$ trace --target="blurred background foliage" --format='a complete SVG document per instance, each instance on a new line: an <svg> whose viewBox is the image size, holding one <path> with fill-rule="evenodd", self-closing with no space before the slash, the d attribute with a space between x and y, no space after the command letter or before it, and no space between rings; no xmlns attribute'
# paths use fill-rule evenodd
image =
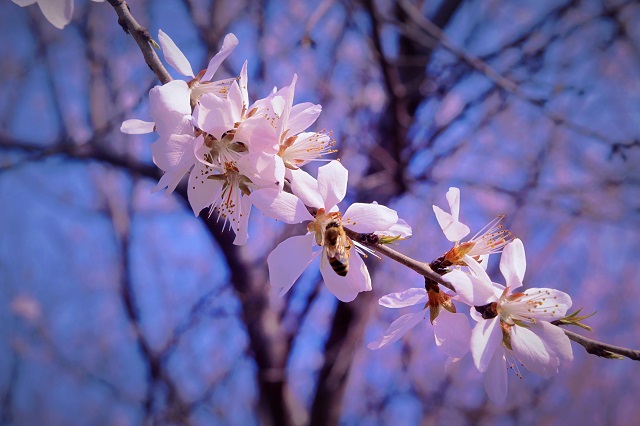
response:
<svg viewBox="0 0 640 426"><path fill-rule="evenodd" d="M0 381L0 425L251 424L559 424L628 424L640 416L638 364L598 359L574 344L575 361L549 381L523 371L524 380L511 373L508 403L500 408L489 402L469 356L446 370L427 321L390 348L371 352L365 346L405 311L385 310L376 303L379 295L424 285L419 276L387 259L368 258L375 290L348 304L339 303L325 288L317 271L309 270L284 299L270 293L265 258L279 241L305 228L278 224L253 211L249 245L238 249L213 221L195 217L185 202L183 188L171 196L150 192L159 175L150 158L151 135L123 136L118 129L125 118L149 119L147 93L157 82L132 39L122 31L111 5L77 0L72 23L61 32L45 21L36 6L21 8L9 1L0 2ZM432 213L431 204L446 205L444 194L451 185L462 189L461 219L476 230L499 214L507 214L506 226L525 243L528 259L526 287L553 287L571 294L575 307L592 313L593 338L636 349L640 342L640 264L634 256L640 252L640 3L631 0L535 1L464 0L420 1L287 1L131 0L130 10L153 37L163 28L183 50L197 72L218 49L224 34L234 32L241 42L216 77L236 76L245 58L249 60L249 90L252 101L288 84L297 72L296 101L321 103L324 111L314 129L332 131L341 161L350 171L347 201L387 203L413 226L414 236L396 248L417 259L431 261L449 248ZM495 257L488 267L494 280L501 280Z"/></svg>

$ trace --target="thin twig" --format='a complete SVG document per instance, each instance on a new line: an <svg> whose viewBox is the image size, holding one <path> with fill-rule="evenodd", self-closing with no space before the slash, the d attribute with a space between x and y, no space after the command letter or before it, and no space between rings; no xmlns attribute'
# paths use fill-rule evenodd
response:
<svg viewBox="0 0 640 426"><path fill-rule="evenodd" d="M456 291L453 285L442 278L442 276L433 271L428 263L419 261L397 251L386 245L378 243L371 243L367 242L368 237L371 234L361 234L345 228L345 231L350 238L355 241L368 247L373 249L377 252L403 265L408 267L423 276L442 285L455 292Z"/></svg>
<svg viewBox="0 0 640 426"><path fill-rule="evenodd" d="M608 344L591 339L571 331L564 329L562 329L567 336L573 341L584 347L588 353L602 357L611 358L611 353L623 356L636 361L640 361L640 351Z"/></svg>
<svg viewBox="0 0 640 426"><path fill-rule="evenodd" d="M118 22L124 31L132 35L139 47L144 57L145 61L158 78L163 85L173 80L164 66L153 48L152 44L155 43L146 28L141 26L133 16L130 11L129 7L125 1L121 0L108 0L115 10L118 16Z"/></svg>

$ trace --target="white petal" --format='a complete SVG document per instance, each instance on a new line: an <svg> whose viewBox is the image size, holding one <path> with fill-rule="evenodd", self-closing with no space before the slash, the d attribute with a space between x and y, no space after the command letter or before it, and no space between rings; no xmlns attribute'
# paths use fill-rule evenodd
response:
<svg viewBox="0 0 640 426"><path fill-rule="evenodd" d="M443 279L451 283L455 289L458 300L465 304L472 306L482 306L496 299L493 287L489 284L467 274L466 274L460 270L454 270L443 276Z"/></svg>
<svg viewBox="0 0 640 426"><path fill-rule="evenodd" d="M240 158L236 164L240 173L248 177L252 182L255 189L267 188L283 190L284 182L286 170L283 160L280 156L275 155L264 152L258 152L257 154L251 153Z"/></svg>
<svg viewBox="0 0 640 426"><path fill-rule="evenodd" d="M514 353L518 360L529 370L547 379L557 373L559 364L559 359L552 353L548 350L541 337L529 329L518 326L510 327L511 345Z"/></svg>
<svg viewBox="0 0 640 426"><path fill-rule="evenodd" d="M467 226L455 220L452 215L445 212L439 207L434 205L433 208L437 220L445 236L449 241L454 242L460 241L464 237L471 231Z"/></svg>
<svg viewBox="0 0 640 426"><path fill-rule="evenodd" d="M130 119L124 121L121 126L120 131L127 134L142 134L153 133L155 126L155 122L149 122L137 119Z"/></svg>
<svg viewBox="0 0 640 426"><path fill-rule="evenodd" d="M183 163L184 159L189 159L193 165L195 162L195 157L193 153L194 147L196 143L196 138L188 134L170 134L167 136L162 136L151 144L151 149L154 163L161 169L166 172L175 167ZM201 135L198 139L202 139Z"/></svg>
<svg viewBox="0 0 640 426"><path fill-rule="evenodd" d="M165 172L154 191L167 187L167 193L172 193L183 177L196 162L193 152L194 137L189 135L179 135L175 134L168 138L160 138L150 146L154 163Z"/></svg>
<svg viewBox="0 0 640 426"><path fill-rule="evenodd" d="M235 134L234 141L243 142L249 149L250 153L263 152L276 155L279 149L279 142L275 130L271 124L261 116L254 116L242 121Z"/></svg>
<svg viewBox="0 0 640 426"><path fill-rule="evenodd" d="M57 28L62 29L69 23L72 17L74 8L74 4L73 0L45 0L47 1L39 0L38 4L46 19Z"/></svg>
<svg viewBox="0 0 640 426"><path fill-rule="evenodd" d="M343 223L355 232L364 233L372 233L378 231L384 231L394 225L398 220L397 212L383 205L371 203L354 203L346 210L343 216Z"/></svg>
<svg viewBox="0 0 640 426"><path fill-rule="evenodd" d="M242 100L244 107L248 110L249 106L248 91L248 87L247 66L249 62L245 61L241 70L240 77L238 83L240 89L242 93Z"/></svg>
<svg viewBox="0 0 640 426"><path fill-rule="evenodd" d="M314 220L301 200L294 195L275 189L267 188L257 190L251 193L250 198L251 202L261 211L266 215L274 219L290 224L298 223L305 221Z"/></svg>
<svg viewBox="0 0 640 426"><path fill-rule="evenodd" d="M281 117L286 105L286 103L285 99L281 96L275 96L271 98L270 103L272 111L274 112L276 116Z"/></svg>
<svg viewBox="0 0 640 426"><path fill-rule="evenodd" d="M387 294L379 299L379 304L389 308L400 308L428 302L428 298L426 290L423 288L411 288L404 291Z"/></svg>
<svg viewBox="0 0 640 426"><path fill-rule="evenodd" d="M194 77L191 65L183 53L168 35L161 30L159 30L158 37L166 62L182 75L187 76Z"/></svg>
<svg viewBox="0 0 640 426"><path fill-rule="evenodd" d="M393 225L389 228L384 231L378 233L382 235L397 236L403 239L410 238L412 235L412 230L411 226L407 224L407 222L399 218L397 223Z"/></svg>
<svg viewBox="0 0 640 426"><path fill-rule="evenodd" d="M270 254L267 260L271 285L281 296L288 292L295 282L315 256L312 250L314 237L312 233L300 236L295 236L288 239L279 244Z"/></svg>
<svg viewBox="0 0 640 426"><path fill-rule="evenodd" d="M284 175L284 164L279 156L261 152L256 153L251 153L240 158L236 163L239 172L249 178L254 185L258 188L280 188L279 181L279 177Z"/></svg>
<svg viewBox="0 0 640 426"><path fill-rule="evenodd" d="M318 169L318 189L323 201L324 206L327 212L337 205L343 199L346 194L348 175L347 169L338 161L334 160L323 166Z"/></svg>
<svg viewBox="0 0 640 426"><path fill-rule="evenodd" d="M523 292L525 296L516 301L506 303L522 303L527 304L527 313L532 317L542 321L555 321L565 316L572 303L571 297L567 294L559 290L546 288L530 288ZM530 306L535 303L534 307Z"/></svg>
<svg viewBox="0 0 640 426"><path fill-rule="evenodd" d="M278 122L277 129L278 135L282 135L289 127L289 119L291 112L297 78L297 74L294 74L292 82L288 87L284 93L284 102L281 115L279 114L281 118ZM289 132L288 135L291 136L296 133Z"/></svg>
<svg viewBox="0 0 640 426"><path fill-rule="evenodd" d="M461 313L452 313L444 309L440 309L438 316L433 322L435 340L437 345L442 352L452 358L460 358L466 354L470 349L471 329L466 315Z"/></svg>
<svg viewBox="0 0 640 426"><path fill-rule="evenodd" d="M149 93L149 98L150 114L156 124L156 131L161 136L167 136L174 133L178 133L184 131L184 117L188 117L191 115L190 98L189 90L186 82L182 80L174 80L164 85L154 87Z"/></svg>
<svg viewBox="0 0 640 426"><path fill-rule="evenodd" d="M450 211L454 221L458 222L459 220L460 193L459 189L455 187L450 187L446 195L447 200L450 208Z"/></svg>
<svg viewBox="0 0 640 426"><path fill-rule="evenodd" d="M463 258L464 261L472 272L472 282L479 287L474 290L474 298L475 306L482 305L497 300L501 296L504 289L503 287L497 287L495 283L492 282L485 270L477 261L468 255L464 255Z"/></svg>
<svg viewBox="0 0 640 426"><path fill-rule="evenodd" d="M198 216L201 210L211 205L219 195L222 188L223 182L215 179L208 179L207 176L218 173L220 173L200 162L197 162L189 177L188 190L188 200L192 208L195 215Z"/></svg>
<svg viewBox="0 0 640 426"><path fill-rule="evenodd" d="M545 321L543 321L536 324L531 327L532 331L536 332L539 336L541 336L548 350L552 352L556 356L566 361L573 361L573 356L571 343L568 337L561 328Z"/></svg>
<svg viewBox="0 0 640 426"><path fill-rule="evenodd" d="M474 300L473 296L474 292L474 287L470 276L458 269L455 269L450 272L442 276L443 280L449 283L454 287L457 300L467 305L474 306Z"/></svg>
<svg viewBox="0 0 640 426"><path fill-rule="evenodd" d="M310 103L302 103L293 106L290 113L287 127L289 130L289 135L294 135L304 131L316 121L322 110L322 106Z"/></svg>
<svg viewBox="0 0 640 426"><path fill-rule="evenodd" d="M499 405L504 403L507 395L508 381L506 365L505 352L502 348L499 348L490 361L484 376L484 387L489 397L494 403Z"/></svg>
<svg viewBox="0 0 640 426"><path fill-rule="evenodd" d="M223 99L212 93L207 93L200 96L200 101L194 109L193 116L199 128L215 137L217 139L221 139L222 134L234 128L235 123L232 103L228 99Z"/></svg>
<svg viewBox="0 0 640 426"><path fill-rule="evenodd" d="M210 81L215 73L218 69L223 61L227 58L238 44L238 40L234 34L231 33L226 35L222 46L220 50L210 61L207 67L207 70L203 76L201 81Z"/></svg>
<svg viewBox="0 0 640 426"><path fill-rule="evenodd" d="M404 315L392 322L388 329L385 332L383 336L368 344L367 347L373 350L379 349L397 341L401 338L411 329L423 320L426 312L426 309L419 312Z"/></svg>
<svg viewBox="0 0 640 426"><path fill-rule="evenodd" d="M498 317L492 319L477 323L472 332L471 337L471 350L475 364L480 372L485 372L494 353L500 347L502 340L502 331Z"/></svg>
<svg viewBox="0 0 640 426"><path fill-rule="evenodd" d="M359 292L371 290L371 282L369 273L367 268L360 256L352 248L349 264L349 270L346 276L339 276L331 267L323 249L321 256L322 256L320 270L327 288L340 300L344 302L349 302L355 299Z"/></svg>
<svg viewBox="0 0 640 426"><path fill-rule="evenodd" d="M243 102L243 94L241 90L237 81L235 81L230 85L229 91L227 95L227 99L230 103L232 108L232 118L234 122L239 122L242 120Z"/></svg>
<svg viewBox="0 0 640 426"><path fill-rule="evenodd" d="M312 177L309 173L300 169L295 170L290 170L291 178L291 187L292 191L297 197L301 199L304 204L311 207L320 208L324 207L323 201L318 189L318 185L316 179Z"/></svg>
<svg viewBox="0 0 640 426"><path fill-rule="evenodd" d="M505 278L506 282L506 286L513 290L521 286L524 276L526 268L526 261L524 248L521 240L516 238L504 247L501 257L500 264L500 270Z"/></svg>

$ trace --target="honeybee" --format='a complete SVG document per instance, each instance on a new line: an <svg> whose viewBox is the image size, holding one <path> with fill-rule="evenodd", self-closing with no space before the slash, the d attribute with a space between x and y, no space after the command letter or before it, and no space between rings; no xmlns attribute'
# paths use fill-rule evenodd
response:
<svg viewBox="0 0 640 426"><path fill-rule="evenodd" d="M349 264L350 252L352 245L351 239L347 236L340 222L333 220L326 225L324 233L324 251L331 267L339 276L346 276L349 270Z"/></svg>

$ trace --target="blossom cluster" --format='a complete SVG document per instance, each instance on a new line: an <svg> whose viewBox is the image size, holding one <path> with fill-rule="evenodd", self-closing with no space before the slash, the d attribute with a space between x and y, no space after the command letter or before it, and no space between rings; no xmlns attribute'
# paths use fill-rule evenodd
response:
<svg viewBox="0 0 640 426"><path fill-rule="evenodd" d="M424 310L404 315L393 322L382 337L369 344L369 348L378 349L398 340L412 328L421 322L429 309L436 343L440 350L448 356L448 363L456 362L470 351L476 368L484 374L484 386L491 400L497 403L504 403L507 392L507 370L511 369L521 378L520 366L546 378L556 374L561 361L571 361L573 357L569 339L562 330L550 322L562 319L572 304L570 296L561 291L548 288L532 288L519 292L513 291L522 287L526 266L524 246L521 240L511 238L510 233L499 225L501 215L468 241L460 242L471 230L459 220L460 191L452 187L447 193L451 214L433 205L436 217L446 237L455 244L451 250L431 264L436 268L442 268L443 278L457 290L451 295L443 293L440 288L428 282L425 286L383 296L379 301L382 306L396 308L424 304ZM500 270L505 280L505 285L493 282L486 271L488 256L501 251ZM470 316L476 323L472 330L465 314L457 313L454 301L470 308Z"/></svg>
<svg viewBox="0 0 640 426"><path fill-rule="evenodd" d="M253 207L270 217L288 224L307 222L307 232L287 239L278 245L267 258L271 285L283 296L315 258L320 257L320 270L326 287L342 302L351 302L360 292L372 290L371 279L363 258L373 251L354 236L366 236L382 244L411 237L411 228L394 210L376 203L354 203L342 211L339 206L347 194L348 171L339 161L321 157L335 152L332 137L324 132L307 131L321 113L321 105L293 102L297 75L287 87L273 89L265 98L249 102L247 66L245 62L237 78L213 80L215 74L239 42L232 33L226 36L220 50L210 61L206 69L195 75L188 60L168 35L160 31L158 37L166 62L189 80L175 80L152 89L149 96L151 122L133 119L123 122L121 131L133 134L156 132L159 138L151 145L154 162L164 173L155 189L171 193L188 174L187 196L194 213L213 215L235 234L235 245L248 242L248 220ZM522 286L526 265L523 243L501 227L502 215L491 222L471 239L462 241L471 231L460 219L460 190L452 187L447 194L450 213L434 205L436 219L453 248L429 265L455 289L453 293L426 277L424 288L414 288L383 296L379 302L383 307L396 308L424 305L420 311L402 316L393 322L380 338L369 344L370 349L379 349L399 340L410 329L423 321L428 310L437 346L455 363L470 352L475 365L485 376L485 387L491 399L497 402L505 401L507 387L507 367L514 368L519 375L519 365L545 377L556 373L561 361L572 360L571 346L564 332L551 322L563 318L572 304L570 297L561 291L544 288L535 288L514 292ZM492 281L486 271L489 256L501 253L500 269L505 279L504 285ZM314 177L301 168L313 160L326 161ZM472 330L467 315L456 310L466 305L475 324Z"/></svg>
<svg viewBox="0 0 640 426"><path fill-rule="evenodd" d="M279 245L268 258L271 284L283 293L289 290L311 261L321 254L320 270L329 289L342 301L352 301L359 292L371 290L370 276L361 256L367 248L351 240L346 234L343 224L354 232L373 233L398 238L409 237L411 230L392 209L376 204L355 203L341 213L338 205L346 195L348 171L339 161L326 159L327 164L318 168L317 179L300 168L306 164L333 152L334 141L328 133L305 131L318 119L322 106L311 103L293 103L297 75L293 76L291 84L281 89L274 88L267 96L254 102L249 101L247 67L246 61L237 78L213 80L215 73L239 42L233 34L226 35L220 50L210 61L206 69L195 75L188 60L168 35L160 30L158 39L167 63L190 80L175 80L151 90L149 96L151 122L135 119L126 120L121 127L122 132L133 134L156 132L159 137L151 146L154 163L165 172L155 189L167 188L168 193L174 191L184 176L188 175L187 193L189 202L195 214L199 215L203 209L235 233L234 243L240 245L247 243L249 217L253 205L268 216L288 224L308 222L308 234L290 238Z"/></svg>

